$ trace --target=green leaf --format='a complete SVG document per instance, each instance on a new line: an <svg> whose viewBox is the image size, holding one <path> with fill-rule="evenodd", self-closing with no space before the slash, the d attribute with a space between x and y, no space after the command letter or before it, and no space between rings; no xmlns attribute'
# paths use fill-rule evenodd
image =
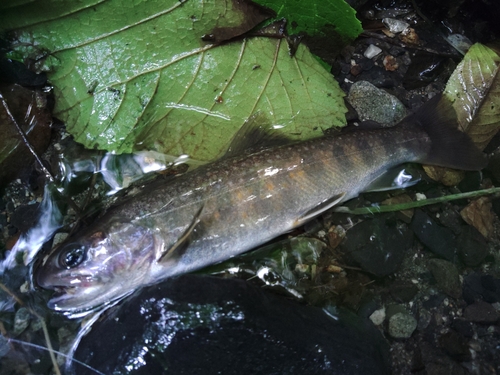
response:
<svg viewBox="0 0 500 375"><path fill-rule="evenodd" d="M15 30L13 34L16 52L47 57L43 63L56 97L55 116L65 121L68 131L84 146L122 153L146 149L174 155L187 154L193 159L210 160L222 155L233 136L249 117L258 113L273 126L281 127L283 133L295 139L305 139L321 135L323 129L345 124L343 94L329 73L324 70L303 45L293 57L289 56L287 42L283 39L261 38L242 39L220 45L211 41L221 41L249 30L268 16L259 14L260 9L243 8L240 1L177 1L137 1L117 0L81 2L46 0L48 12L31 4L0 14L0 25ZM202 41L204 35L209 35L210 42Z"/></svg>
<svg viewBox="0 0 500 375"><path fill-rule="evenodd" d="M500 81L499 77L500 57L493 49L480 44L474 44L469 50L455 70L447 83L445 94L453 103L461 127L472 139L479 149L483 150L500 128Z"/></svg>
<svg viewBox="0 0 500 375"><path fill-rule="evenodd" d="M286 18L291 27L290 31L293 33L305 33L311 36L322 36L329 35L334 30L336 34L347 41L354 40L362 31L361 22L355 17L356 11L343 0L312 0L308 1L300 0L255 0L256 2L273 10L277 13L276 19Z"/></svg>

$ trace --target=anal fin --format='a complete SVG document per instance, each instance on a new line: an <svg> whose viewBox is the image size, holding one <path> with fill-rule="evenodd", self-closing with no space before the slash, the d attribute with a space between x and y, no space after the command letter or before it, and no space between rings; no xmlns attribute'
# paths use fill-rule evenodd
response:
<svg viewBox="0 0 500 375"><path fill-rule="evenodd" d="M341 193L322 202L296 219L294 224L297 226L301 225L313 218L319 215L333 207L342 201L346 194L347 193Z"/></svg>

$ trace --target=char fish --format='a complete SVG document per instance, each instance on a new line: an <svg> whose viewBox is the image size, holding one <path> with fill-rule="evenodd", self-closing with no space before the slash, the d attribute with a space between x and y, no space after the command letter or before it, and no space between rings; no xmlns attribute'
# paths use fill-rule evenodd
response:
<svg viewBox="0 0 500 375"><path fill-rule="evenodd" d="M112 208L89 227L70 238L48 255L40 255L39 266L35 268L33 279L43 288L56 290L48 307L73 315L118 299L142 286L153 284L172 276L187 273L238 255L289 231L337 204L355 197L391 168L406 162L416 162L468 170L480 170L486 165L486 158L463 132L457 131L452 108L448 102L435 97L395 127L347 132L332 136L276 147L264 148L257 151L224 158L181 175L168 182L147 188L132 198Z"/></svg>

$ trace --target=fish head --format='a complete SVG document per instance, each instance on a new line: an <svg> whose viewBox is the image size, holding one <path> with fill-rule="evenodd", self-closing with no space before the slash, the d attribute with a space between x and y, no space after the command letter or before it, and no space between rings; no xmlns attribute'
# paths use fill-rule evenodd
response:
<svg viewBox="0 0 500 375"><path fill-rule="evenodd" d="M108 304L132 292L139 286L148 283L149 267L154 258L155 250L155 237L150 229L131 223L115 222L108 225L106 230L98 229L84 231L82 235L70 239L55 249L47 256L41 259L40 263L34 270L34 280L41 288L56 290L48 304L50 308L72 314Z"/></svg>

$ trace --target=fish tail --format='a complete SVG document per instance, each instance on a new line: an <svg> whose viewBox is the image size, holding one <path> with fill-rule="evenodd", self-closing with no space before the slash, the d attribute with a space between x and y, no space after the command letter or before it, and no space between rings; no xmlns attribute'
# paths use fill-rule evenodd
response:
<svg viewBox="0 0 500 375"><path fill-rule="evenodd" d="M408 125L417 123L427 134L430 139L431 144L429 152L420 161L421 163L464 170L481 170L487 165L487 158L485 154L481 152L468 136L457 128L457 123L456 114L451 102L440 94L435 96L421 107L414 115L410 116Z"/></svg>

